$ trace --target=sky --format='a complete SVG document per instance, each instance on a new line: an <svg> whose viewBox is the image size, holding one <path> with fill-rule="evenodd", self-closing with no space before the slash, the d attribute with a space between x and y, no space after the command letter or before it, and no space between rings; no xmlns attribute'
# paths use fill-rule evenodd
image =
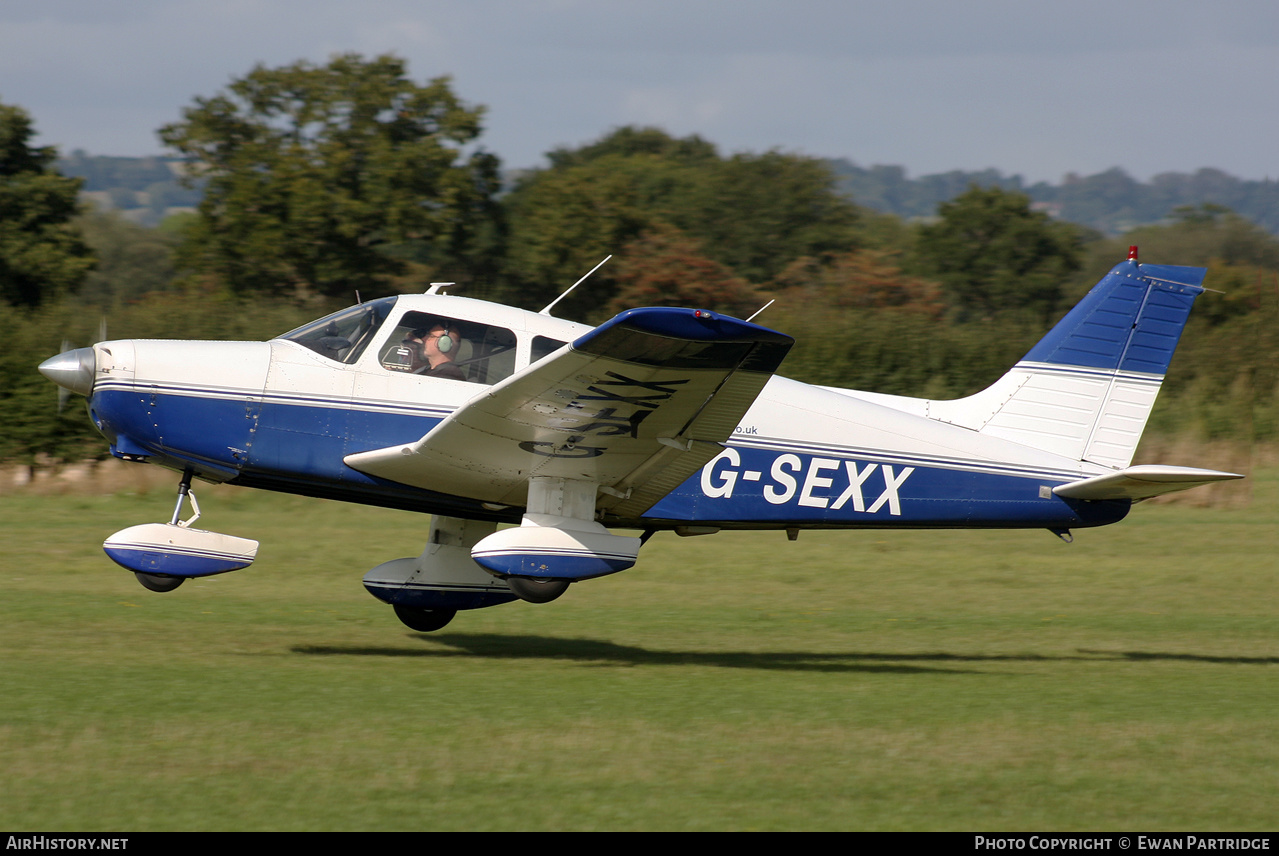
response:
<svg viewBox="0 0 1279 856"><path fill-rule="evenodd" d="M1279 178L1279 3L1274 0L785 0L216 0L3 0L0 4L0 102L22 106L34 117L38 144L95 154L138 156L165 152L155 133L199 96L212 96L259 63L274 67L304 59L320 65L335 53L397 54L418 82L449 74L459 98L487 107L481 144L510 168L541 166L549 149L587 143L622 125L658 126L677 136L698 134L726 153L771 150L905 167L910 175L992 168L1033 181L1059 182L1066 173L1089 175L1118 166L1143 182L1156 173L1214 167L1244 179Z"/></svg>

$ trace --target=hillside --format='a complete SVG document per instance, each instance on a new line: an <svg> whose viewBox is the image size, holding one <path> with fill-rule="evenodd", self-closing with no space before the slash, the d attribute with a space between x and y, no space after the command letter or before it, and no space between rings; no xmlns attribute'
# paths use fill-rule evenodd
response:
<svg viewBox="0 0 1279 856"><path fill-rule="evenodd" d="M56 166L61 174L84 179L81 195L101 210L118 210L129 220L144 226L155 226L167 215L192 208L199 203L201 193L181 187L179 180L182 164L177 158L156 157L118 157L89 155L80 149L70 155L59 159Z"/></svg>

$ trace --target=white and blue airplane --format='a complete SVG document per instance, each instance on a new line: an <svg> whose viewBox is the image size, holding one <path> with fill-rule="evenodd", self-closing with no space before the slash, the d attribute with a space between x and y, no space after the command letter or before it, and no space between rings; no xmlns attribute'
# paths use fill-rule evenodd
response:
<svg viewBox="0 0 1279 856"><path fill-rule="evenodd" d="M39 366L48 379L88 398L89 415L117 458L155 463L183 473L171 521L130 527L105 540L105 552L153 591L172 591L186 579L248 567L258 542L193 528L199 510L189 485L195 479L430 513L432 520L422 555L383 562L365 575L364 586L415 631L439 630L460 611L515 601L551 602L572 583L630 569L648 537L662 530L693 536L735 529L778 530L888 528L1045 528L1069 541L1071 530L1119 522L1139 500L1240 475L1190 467L1130 465L1206 269L1138 264L1135 247L1019 363L987 389L963 399L938 401L808 385L775 375L794 340L780 332L710 311L672 307L632 309L595 328L551 316L430 290L360 303L267 342L120 340L64 352ZM188 495L195 514L180 520Z"/></svg>

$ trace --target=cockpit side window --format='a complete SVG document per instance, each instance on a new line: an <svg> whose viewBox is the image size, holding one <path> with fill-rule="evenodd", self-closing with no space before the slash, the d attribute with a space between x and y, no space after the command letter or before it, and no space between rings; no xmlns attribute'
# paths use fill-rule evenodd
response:
<svg viewBox="0 0 1279 856"><path fill-rule="evenodd" d="M384 370L491 385L515 373L516 337L510 329L421 312L407 312L382 349L380 360Z"/></svg>
<svg viewBox="0 0 1279 856"><path fill-rule="evenodd" d="M294 341L329 359L348 364L354 363L365 350L389 314L397 298L393 296L350 307L284 334L277 338Z"/></svg>
<svg viewBox="0 0 1279 856"><path fill-rule="evenodd" d="M561 348L568 343L543 336L535 336L532 341L531 354L531 358L530 362L536 362Z"/></svg>

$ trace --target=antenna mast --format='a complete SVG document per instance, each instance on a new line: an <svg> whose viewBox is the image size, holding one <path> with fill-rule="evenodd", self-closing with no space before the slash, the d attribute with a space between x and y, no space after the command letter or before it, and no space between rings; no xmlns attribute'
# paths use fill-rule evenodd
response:
<svg viewBox="0 0 1279 856"><path fill-rule="evenodd" d="M769 300L766 304L750 316L747 320L747 322L751 322L759 315L772 305L776 300L776 298Z"/></svg>
<svg viewBox="0 0 1279 856"><path fill-rule="evenodd" d="M584 281L604 264L612 258L611 253L587 273L569 288L539 312L538 314L550 316L552 308L567 296L579 285Z"/></svg>

